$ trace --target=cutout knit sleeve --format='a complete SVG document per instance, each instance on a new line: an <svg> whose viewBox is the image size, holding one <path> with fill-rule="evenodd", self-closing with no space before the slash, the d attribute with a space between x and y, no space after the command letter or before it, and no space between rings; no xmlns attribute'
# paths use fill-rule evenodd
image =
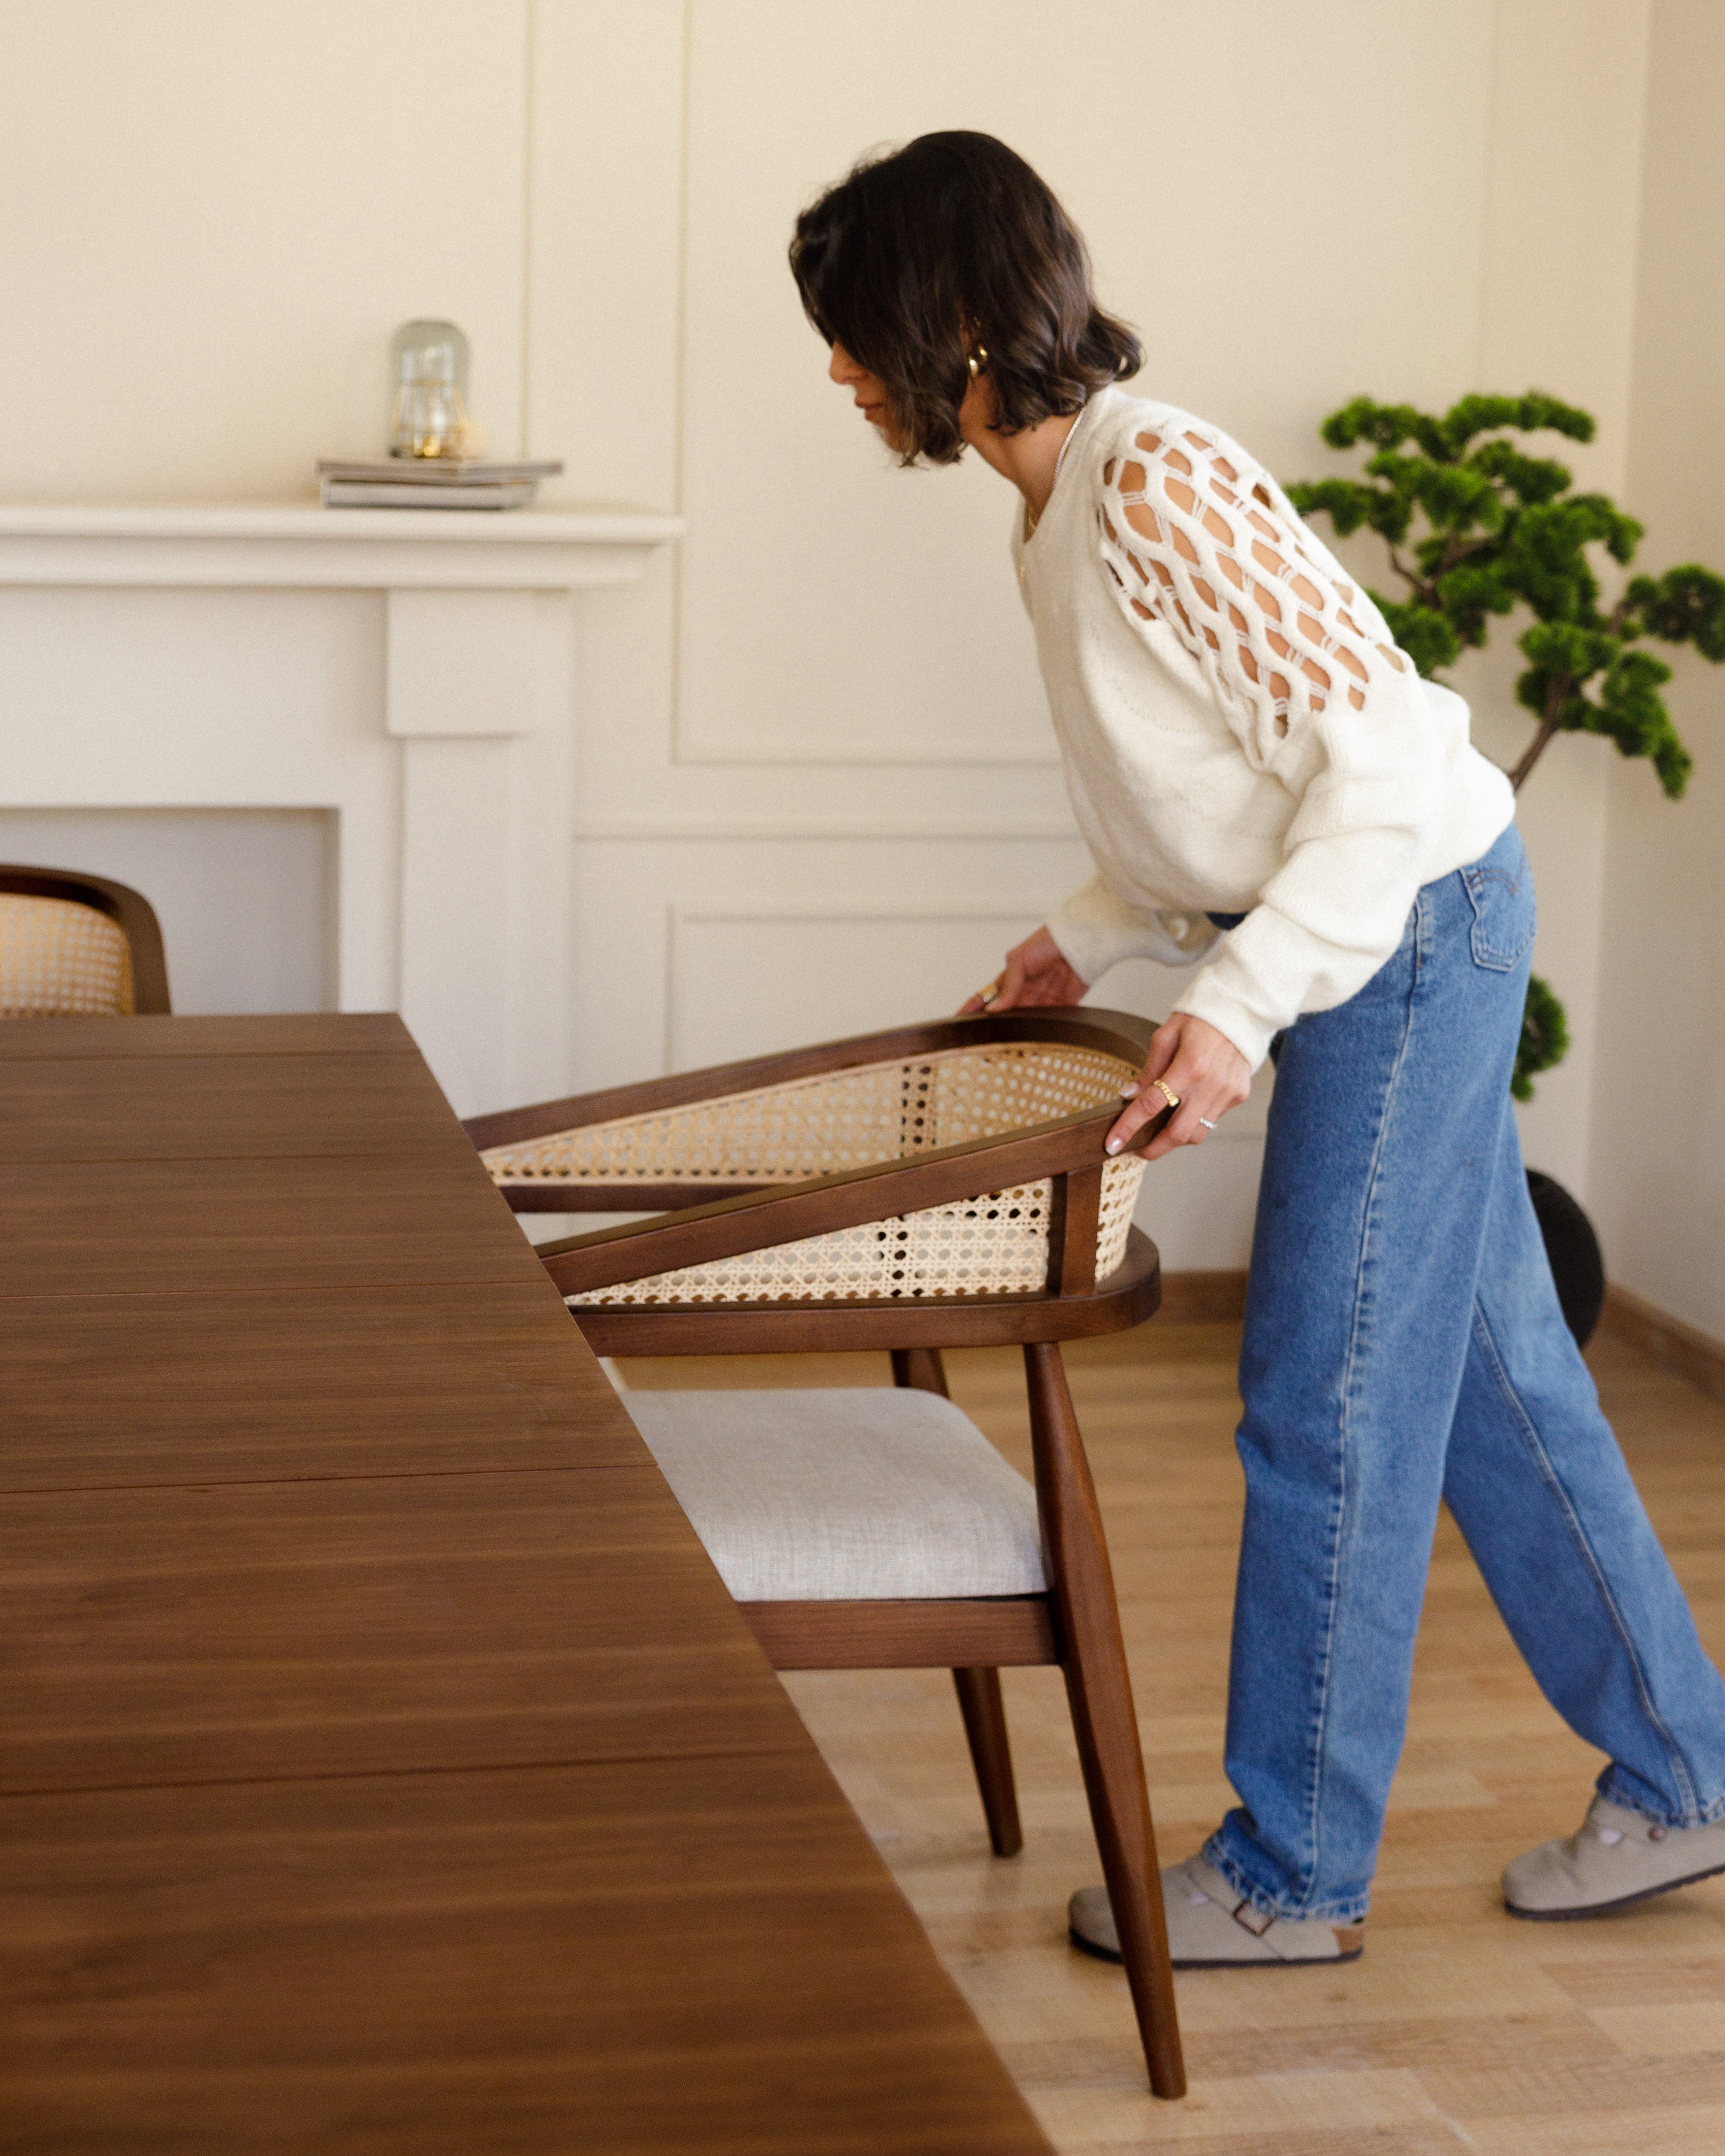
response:
<svg viewBox="0 0 1725 2156"><path fill-rule="evenodd" d="M1378 609L1302 523L1276 483L1222 434L1178 414L1151 427L1139 424L1122 437L1101 468L1095 507L1102 559L1122 609L1136 626L1164 624L1194 661L1256 768L1269 769L1288 742L1327 711L1332 725L1348 708L1372 717L1374 698L1404 696L1412 663L1395 647Z"/></svg>

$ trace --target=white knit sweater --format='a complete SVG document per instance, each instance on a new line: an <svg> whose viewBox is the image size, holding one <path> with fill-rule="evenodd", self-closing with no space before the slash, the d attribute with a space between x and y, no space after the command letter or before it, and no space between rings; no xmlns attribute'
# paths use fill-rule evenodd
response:
<svg viewBox="0 0 1725 2156"><path fill-rule="evenodd" d="M1050 917L1050 932L1072 968L1088 982L1127 956L1204 965L1176 1006L1217 1026L1258 1067L1274 1034L1301 1014L1343 1004L1369 979L1399 943L1416 889L1484 854L1514 816L1507 778L1469 745L1467 705L1452 691L1420 678L1370 600L1306 526L1266 471L1219 430L1175 408L1109 388L1093 398L1072 430L1052 495L1030 538L1015 516L1013 545L1076 814L1098 873ZM1224 937L1204 916L1212 911L1250 916Z"/></svg>

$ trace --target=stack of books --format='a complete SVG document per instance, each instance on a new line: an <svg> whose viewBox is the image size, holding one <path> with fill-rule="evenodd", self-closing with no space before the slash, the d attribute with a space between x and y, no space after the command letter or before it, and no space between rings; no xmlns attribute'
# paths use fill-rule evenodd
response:
<svg viewBox="0 0 1725 2156"><path fill-rule="evenodd" d="M317 467L323 506L457 509L510 509L531 503L541 480L562 472L562 461L503 462L475 459L392 458L373 461L321 460Z"/></svg>

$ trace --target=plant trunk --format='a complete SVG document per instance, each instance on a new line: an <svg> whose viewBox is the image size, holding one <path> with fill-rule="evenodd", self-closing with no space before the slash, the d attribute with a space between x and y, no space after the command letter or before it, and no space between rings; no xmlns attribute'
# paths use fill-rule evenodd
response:
<svg viewBox="0 0 1725 2156"><path fill-rule="evenodd" d="M1527 780L1527 774L1543 755L1557 730L1548 718L1540 721L1539 730L1527 746L1527 752L1509 774L1509 783L1518 794Z"/></svg>
<svg viewBox="0 0 1725 2156"><path fill-rule="evenodd" d="M1540 724L1532 743L1509 774L1512 791L1518 792L1559 727L1560 716L1575 688L1574 678L1561 673L1548 685Z"/></svg>

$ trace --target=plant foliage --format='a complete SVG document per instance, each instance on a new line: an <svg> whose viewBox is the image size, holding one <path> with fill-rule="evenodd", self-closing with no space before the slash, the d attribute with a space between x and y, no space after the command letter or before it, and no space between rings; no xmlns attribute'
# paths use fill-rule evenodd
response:
<svg viewBox="0 0 1725 2156"><path fill-rule="evenodd" d="M1452 664L1466 648L1485 645L1491 619L1524 605L1535 618L1518 639L1527 664L1516 695L1538 722L1535 737L1511 776L1518 788L1558 732L1585 732L1609 737L1624 756L1650 758L1669 798L1681 796L1692 765L1661 695L1671 669L1642 644L1692 644L1708 660L1725 660L1725 579L1696 563L1630 579L1606 609L1591 550L1625 567L1632 562L1643 528L1602 494L1573 491L1571 471L1557 459L1528 455L1512 437L1546 431L1586 443L1595 431L1591 416L1541 392L1518 396L1469 395L1440 416L1359 396L1324 420L1321 434L1333 449L1370 448L1363 478L1335 478L1292 485L1287 492L1301 513L1324 512L1341 536L1367 526L1383 538L1404 596L1373 593L1399 644L1427 676Z"/></svg>
<svg viewBox="0 0 1725 2156"><path fill-rule="evenodd" d="M1511 1086L1512 1095L1518 1101L1527 1101L1533 1097L1533 1077L1562 1061L1569 1045L1566 1018L1563 1005L1546 982L1540 976L1530 975L1521 1035Z"/></svg>
<svg viewBox="0 0 1725 2156"><path fill-rule="evenodd" d="M1534 619L1518 639L1526 665L1515 693L1537 723L1533 739L1510 775L1517 789L1559 732L1591 732L1609 737L1625 757L1649 757L1669 798L1682 796L1692 765L1661 696L1672 670L1643 644L1690 644L1711 662L1725 661L1725 579L1697 563L1629 578L1605 609L1593 549L1627 569L1643 528L1602 494L1574 492L1570 470L1554 459L1530 456L1514 438L1547 431L1584 444L1595 432L1592 416L1539 391L1520 396L1468 395L1440 416L1359 396L1322 422L1322 437L1333 449L1369 448L1361 478L1337 477L1290 486L1288 495L1301 513L1324 512L1342 536L1368 527L1382 538L1404 595L1373 593L1399 644L1427 677L1486 642L1491 621L1524 605ZM1544 980L1531 976L1512 1091L1518 1100L1532 1099L1533 1075L1560 1062L1569 1042L1563 1006Z"/></svg>

